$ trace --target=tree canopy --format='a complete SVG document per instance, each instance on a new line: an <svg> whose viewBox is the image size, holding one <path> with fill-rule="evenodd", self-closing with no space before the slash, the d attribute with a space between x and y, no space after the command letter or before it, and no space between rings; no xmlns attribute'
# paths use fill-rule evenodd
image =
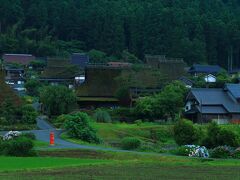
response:
<svg viewBox="0 0 240 180"><path fill-rule="evenodd" d="M57 115L66 114L70 112L75 108L76 102L76 96L73 91L64 86L45 86L47 87L42 87L40 91L40 101L43 105L44 107L44 109L48 115Z"/></svg>
<svg viewBox="0 0 240 180"><path fill-rule="evenodd" d="M90 0L92 1L81 0L0 0L0 10L1 14L0 19L0 53L30 53L40 56L63 55L73 52L89 51L95 49L105 52L110 56L115 55L117 56L127 49L131 53L135 54L138 58L143 59L144 54L164 54L171 57L182 57L188 64L197 63L206 63L213 64L217 63L227 68L227 59L231 53L234 61L234 66L239 66L240 38L240 0L234 0L144 0L140 1L136 0Z"/></svg>

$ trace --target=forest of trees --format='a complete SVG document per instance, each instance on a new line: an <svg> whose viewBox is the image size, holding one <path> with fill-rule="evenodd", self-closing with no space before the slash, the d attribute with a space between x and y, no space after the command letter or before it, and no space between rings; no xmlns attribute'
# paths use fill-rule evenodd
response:
<svg viewBox="0 0 240 180"><path fill-rule="evenodd" d="M219 64L227 68L228 58L232 56L234 63L234 67L240 67L240 0L0 0L0 54L5 53L31 53L37 56L48 56L65 55L72 52L77 52L81 51L86 52L92 49L96 49L104 52L111 56L117 56L125 50L127 50L135 55L142 60L145 54L164 54L170 57L182 57L188 64L197 63Z"/></svg>

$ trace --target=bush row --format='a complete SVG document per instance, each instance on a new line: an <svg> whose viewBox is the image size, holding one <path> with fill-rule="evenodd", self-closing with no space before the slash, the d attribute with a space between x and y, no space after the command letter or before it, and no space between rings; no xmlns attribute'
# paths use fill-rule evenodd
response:
<svg viewBox="0 0 240 180"><path fill-rule="evenodd" d="M196 144L205 146L208 148L214 148L218 146L222 146L226 145L232 147L238 147L240 144L239 136L232 131L230 130L224 129L219 126L214 122L210 123L207 128L207 131L205 132L200 128L195 127L192 122L187 120L181 120L175 124L174 129L174 138L177 144L179 145Z"/></svg>
<svg viewBox="0 0 240 180"><path fill-rule="evenodd" d="M7 140L3 141L1 137L0 140L0 155L11 156L23 157L30 156L36 156L36 153L33 148L34 148L34 145L32 139L36 139L34 138L36 137L31 134L26 134L9 140Z"/></svg>

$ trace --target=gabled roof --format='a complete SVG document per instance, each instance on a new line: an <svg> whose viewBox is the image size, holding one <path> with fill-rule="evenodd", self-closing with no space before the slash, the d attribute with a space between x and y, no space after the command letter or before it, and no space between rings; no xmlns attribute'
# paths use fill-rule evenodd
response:
<svg viewBox="0 0 240 180"><path fill-rule="evenodd" d="M85 68L89 62L89 56L87 54L81 53L74 53L73 55L72 53L71 62L72 64L80 66L81 68Z"/></svg>
<svg viewBox="0 0 240 180"><path fill-rule="evenodd" d="M225 108L221 105L216 105L212 106L197 106L198 111L205 114L226 114L228 113Z"/></svg>
<svg viewBox="0 0 240 180"><path fill-rule="evenodd" d="M194 64L189 70L188 72L191 73L207 73L216 74L222 71L223 70L220 66L216 65L204 65Z"/></svg>
<svg viewBox="0 0 240 180"><path fill-rule="evenodd" d="M239 99L240 99L240 84L229 84L229 83L225 85L225 90L226 90L230 92L234 98Z"/></svg>
<svg viewBox="0 0 240 180"><path fill-rule="evenodd" d="M86 75L86 78L84 83L76 89L76 92L77 96L82 97L115 97L117 91L119 87L119 85L116 80L117 77L121 74L122 70L123 69L117 68L119 69L105 68L95 68L87 67L85 71Z"/></svg>
<svg viewBox="0 0 240 180"><path fill-rule="evenodd" d="M180 79L179 77L179 81L180 81L187 85L192 86L193 85L193 81L184 76L183 75Z"/></svg>
<svg viewBox="0 0 240 180"><path fill-rule="evenodd" d="M49 59L47 65L47 66L41 75L40 79L72 79L80 73L80 71L79 67L76 66L71 64L70 63L68 60L60 59Z"/></svg>
<svg viewBox="0 0 240 180"><path fill-rule="evenodd" d="M229 113L240 113L240 103L230 96L224 89L212 88L213 89L205 88L193 88L190 92L188 98L194 97L198 102L202 106L221 106L225 108Z"/></svg>
<svg viewBox="0 0 240 180"><path fill-rule="evenodd" d="M3 57L2 57L5 63L16 63L24 65L28 65L31 61L35 60L35 57L33 55L29 54L4 54Z"/></svg>

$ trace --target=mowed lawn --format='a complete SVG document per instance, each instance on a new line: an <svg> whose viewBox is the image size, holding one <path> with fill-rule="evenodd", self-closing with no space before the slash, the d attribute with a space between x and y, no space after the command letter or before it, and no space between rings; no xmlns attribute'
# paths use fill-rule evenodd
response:
<svg viewBox="0 0 240 180"><path fill-rule="evenodd" d="M38 169L47 168L59 168L71 166L91 165L112 162L109 160L104 160L88 159L68 158L48 157L0 157L0 172L7 171L26 170Z"/></svg>

